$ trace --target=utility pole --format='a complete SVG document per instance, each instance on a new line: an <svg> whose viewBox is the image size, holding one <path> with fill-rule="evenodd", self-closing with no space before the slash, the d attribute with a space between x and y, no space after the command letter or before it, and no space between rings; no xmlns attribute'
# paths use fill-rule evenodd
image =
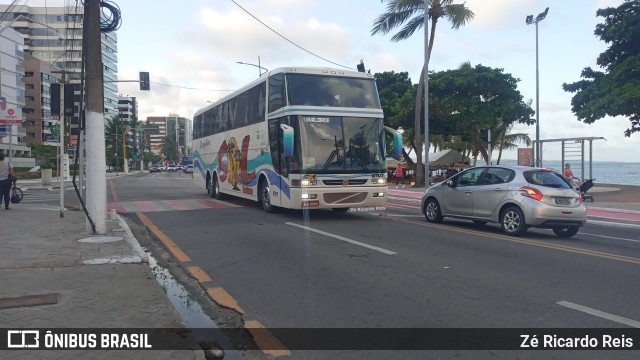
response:
<svg viewBox="0 0 640 360"><path fill-rule="evenodd" d="M107 203L106 188L106 164L104 136L104 104L103 69L101 43L100 14L100 0L84 0L84 23L83 50L85 54L86 84L86 156L87 180L86 184L87 190L87 209L95 227L93 231L98 234L106 234Z"/></svg>

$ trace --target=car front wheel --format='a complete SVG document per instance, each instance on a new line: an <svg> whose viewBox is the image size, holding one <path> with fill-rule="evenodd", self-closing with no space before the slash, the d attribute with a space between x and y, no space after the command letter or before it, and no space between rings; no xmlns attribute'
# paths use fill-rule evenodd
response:
<svg viewBox="0 0 640 360"><path fill-rule="evenodd" d="M552 229L555 234L559 237L564 238L568 238L573 236L577 234L579 230L579 226L570 226L568 227L557 227Z"/></svg>
<svg viewBox="0 0 640 360"><path fill-rule="evenodd" d="M505 209L502 214L500 218L502 229L507 235L518 236L524 233L527 229L525 222L524 216L522 212L519 208L513 206Z"/></svg>
<svg viewBox="0 0 640 360"><path fill-rule="evenodd" d="M441 211L438 201L432 198L428 199L425 205L425 210L424 214L427 221L433 223L438 223L442 222L443 217Z"/></svg>

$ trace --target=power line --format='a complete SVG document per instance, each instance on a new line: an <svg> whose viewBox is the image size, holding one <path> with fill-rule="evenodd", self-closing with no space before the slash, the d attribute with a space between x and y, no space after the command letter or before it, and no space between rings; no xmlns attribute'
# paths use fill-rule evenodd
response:
<svg viewBox="0 0 640 360"><path fill-rule="evenodd" d="M181 86L177 85L167 84L155 82L151 82L149 83L163 86L179 88L192 90L211 91L220 91L231 92L236 90L220 89L210 89L198 88Z"/></svg>
<svg viewBox="0 0 640 360"><path fill-rule="evenodd" d="M310 51L295 43L266 24L251 13L240 5L234 0L229 0L261 24L285 40L295 46L311 55L330 63L338 66L353 70L354 68L337 63L327 59Z"/></svg>

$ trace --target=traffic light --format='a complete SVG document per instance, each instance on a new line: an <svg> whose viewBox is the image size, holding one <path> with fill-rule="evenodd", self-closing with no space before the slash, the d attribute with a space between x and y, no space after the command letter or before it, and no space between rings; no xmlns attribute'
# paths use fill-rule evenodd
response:
<svg viewBox="0 0 640 360"><path fill-rule="evenodd" d="M480 136L481 138L484 142L488 142L489 141L488 136L489 138L489 130L487 129L481 129L480 132Z"/></svg>
<svg viewBox="0 0 640 360"><path fill-rule="evenodd" d="M140 90L150 90L149 72L139 72L139 78Z"/></svg>
<svg viewBox="0 0 640 360"><path fill-rule="evenodd" d="M358 72L365 72L365 66L362 60L361 61L358 65L357 63L357 68Z"/></svg>

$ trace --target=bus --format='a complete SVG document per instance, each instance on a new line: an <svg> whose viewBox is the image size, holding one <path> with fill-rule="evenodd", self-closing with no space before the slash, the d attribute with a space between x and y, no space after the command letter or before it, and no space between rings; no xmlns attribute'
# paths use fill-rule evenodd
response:
<svg viewBox="0 0 640 360"><path fill-rule="evenodd" d="M194 116L193 153L194 177L212 198L220 199L228 195L254 200L265 212L275 212L278 208L295 209L325 208L344 213L351 208L380 208L386 205L387 189L385 131L391 134L395 158L399 157L402 149L401 134L383 125L383 114L374 78L370 73L323 68L287 67L267 72L254 81L196 112Z"/></svg>

